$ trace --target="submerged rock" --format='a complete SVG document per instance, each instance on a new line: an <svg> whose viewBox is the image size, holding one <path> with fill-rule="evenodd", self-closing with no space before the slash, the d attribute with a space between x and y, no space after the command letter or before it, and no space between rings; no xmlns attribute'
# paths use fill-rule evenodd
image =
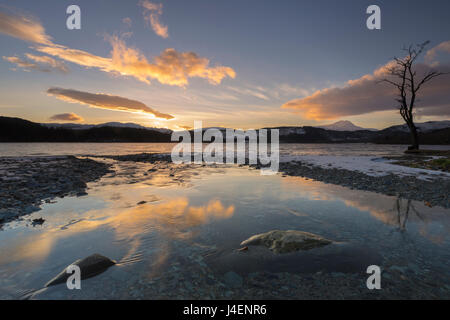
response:
<svg viewBox="0 0 450 320"><path fill-rule="evenodd" d="M86 279L97 275L105 271L111 266L116 264L116 262L110 259L99 254L93 254L83 259L80 259L72 263L71 265L76 265L80 268L81 274L81 280ZM55 277L48 282L45 286L46 287L66 282L68 278L71 274L66 272L67 267L62 271Z"/></svg>
<svg viewBox="0 0 450 320"><path fill-rule="evenodd" d="M255 235L246 240L241 242L241 246L256 245L262 245L268 248L275 253L286 253L301 250L309 250L315 248L324 246L332 243L332 241L311 233L293 230L284 231L278 230L274 230L266 233Z"/></svg>

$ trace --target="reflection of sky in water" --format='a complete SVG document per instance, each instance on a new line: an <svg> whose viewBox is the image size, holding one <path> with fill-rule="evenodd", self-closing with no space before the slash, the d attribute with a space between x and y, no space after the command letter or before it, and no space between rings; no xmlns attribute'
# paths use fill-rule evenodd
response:
<svg viewBox="0 0 450 320"><path fill-rule="evenodd" d="M47 220L42 227L27 226L26 220L8 225L0 233L0 271L1 287L5 294L16 294L25 289L38 288L67 265L75 260L97 252L119 261L119 266L125 266L145 278L155 277L190 247L205 248L205 261L218 273L226 272L228 268L244 272L266 268L276 272L277 267L290 271L309 272L307 264L321 268L314 253L300 253L292 257L276 258L260 263L259 257L250 255L238 262L230 252L239 247L239 243L254 234L276 229L295 229L315 233L344 244L341 257L333 246L318 253L335 260L332 265L338 270L347 270L341 266L346 262L352 265L349 271L360 270L366 262L375 261L382 263L395 254L406 260L424 259L439 272L448 272L449 238L450 221L449 211L441 208L429 208L420 203L407 201L367 192L356 191L294 177L260 176L257 170L237 169L202 169L180 170L171 178L164 172L156 176L142 174L152 165L144 164L122 163L117 175L108 177L91 185L88 197L60 199L57 203L44 205L42 211L34 213L32 217L43 217ZM294 260L299 266L288 265Z"/></svg>

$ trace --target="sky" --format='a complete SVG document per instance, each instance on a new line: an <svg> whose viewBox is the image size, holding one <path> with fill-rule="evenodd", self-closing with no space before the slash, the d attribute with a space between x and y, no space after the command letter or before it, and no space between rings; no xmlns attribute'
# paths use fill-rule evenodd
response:
<svg viewBox="0 0 450 320"><path fill-rule="evenodd" d="M194 121L203 121L203 127L222 126L242 129L283 126L323 125L347 119L362 127L381 129L403 121L398 113L393 89L379 82L394 57L404 57L404 46L431 41L416 65L419 73L431 70L450 71L450 2L446 0L421 1L309 0L300 1L216 0L154 0L122 1L118 0L58 1L8 1L0 0L0 115L22 118L37 122L74 122L79 123L132 122L148 126L176 129L192 128ZM423 87L416 115L417 121L450 120L450 74L436 79ZM381 30L368 30L366 8L377 4L381 10ZM79 5L81 29L68 29L66 8L71 4Z"/></svg>

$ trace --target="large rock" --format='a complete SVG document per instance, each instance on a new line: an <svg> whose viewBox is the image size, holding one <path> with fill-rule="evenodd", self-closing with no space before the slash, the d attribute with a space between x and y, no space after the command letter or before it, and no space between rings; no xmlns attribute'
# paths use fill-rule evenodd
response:
<svg viewBox="0 0 450 320"><path fill-rule="evenodd" d="M76 265L80 268L82 280L88 278L95 276L103 272L111 266L116 264L116 262L111 260L110 259L99 254L93 254L83 259L80 259L72 263L71 265ZM66 282L71 273L66 273L67 267L62 271L55 277L48 282L45 286L46 287Z"/></svg>
<svg viewBox="0 0 450 320"><path fill-rule="evenodd" d="M274 230L266 233L254 235L241 243L241 246L256 245L261 245L265 246L275 253L286 253L301 250L307 250L327 245L332 243L332 241L311 233L293 230L284 231Z"/></svg>

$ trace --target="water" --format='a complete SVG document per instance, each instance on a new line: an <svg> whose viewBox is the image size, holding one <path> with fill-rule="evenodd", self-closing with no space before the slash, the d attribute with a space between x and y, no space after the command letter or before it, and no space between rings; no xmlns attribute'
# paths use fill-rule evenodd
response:
<svg viewBox="0 0 450 320"><path fill-rule="evenodd" d="M261 176L258 170L235 167L196 167L169 166L153 175L145 175L151 164L124 162L113 162L116 171L89 185L88 195L78 198L68 197L43 206L41 210L21 220L5 225L0 232L0 298L17 298L41 288L50 279L75 260L97 252L119 262L97 277L82 281L82 290L68 290L64 283L39 292L34 297L40 299L79 299L244 298L400 298L450 298L450 211L439 207L429 208L418 202L354 190L295 177ZM265 248L251 247L247 252L237 252L240 242L253 235L274 229L308 231L335 241L332 245L310 251L276 255ZM374 263L382 269L382 289L374 292L366 288L366 268ZM99 144L98 153L127 152L133 144ZM27 151L47 154L69 151L67 145L52 146ZM72 144L71 153L93 153L90 145ZM133 150L133 154L148 147L146 151L169 148L162 144L144 144ZM30 220L40 216L46 220L42 226L31 226ZM381 148L370 146L358 152L382 153ZM319 152L323 146L309 146L309 152ZM176 172L172 178L167 173Z"/></svg>
<svg viewBox="0 0 450 320"><path fill-rule="evenodd" d="M0 156L32 156L55 155L118 155L140 153L170 153L176 143L0 143ZM362 144L358 143L356 144L280 144L280 154L305 155L333 155L338 156L342 155L355 156L359 155L368 156L401 155L407 149L407 145L388 145ZM435 146L427 145L422 148L429 149L450 150L450 146Z"/></svg>

